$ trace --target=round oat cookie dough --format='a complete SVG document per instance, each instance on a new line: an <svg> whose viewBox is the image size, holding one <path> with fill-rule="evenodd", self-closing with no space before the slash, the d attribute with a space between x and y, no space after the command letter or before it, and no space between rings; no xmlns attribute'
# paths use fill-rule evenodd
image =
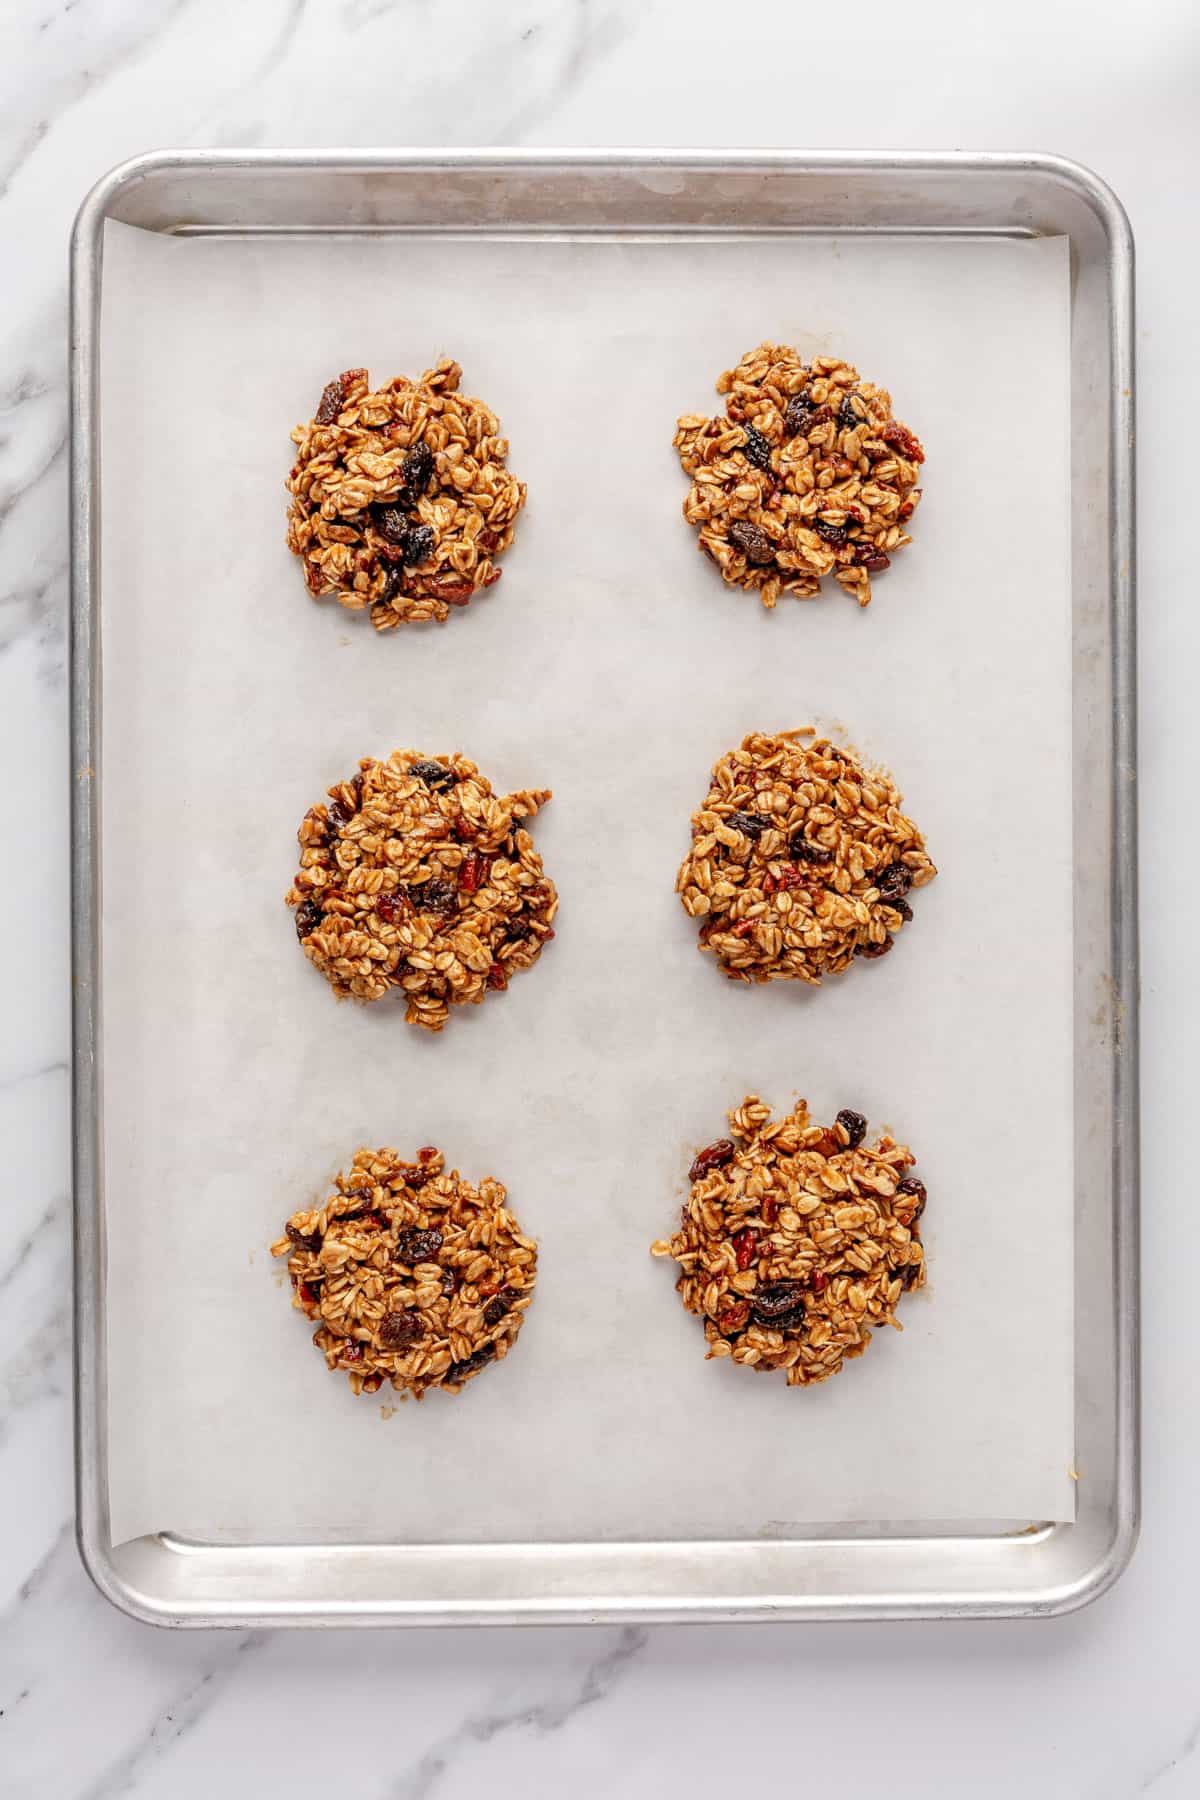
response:
<svg viewBox="0 0 1200 1800"><path fill-rule="evenodd" d="M287 546L302 559L306 584L314 597L332 596L349 609L370 609L372 624L383 632L405 622L445 621L451 608L465 607L477 591L499 580L498 557L509 547L527 490L507 469L508 444L492 411L480 401L459 395L460 366L447 358L413 382L403 375L372 391L365 369L349 369L326 386L315 416L290 434L298 450L286 484L292 498L288 516Z"/></svg>
<svg viewBox="0 0 1200 1800"><path fill-rule="evenodd" d="M329 800L310 808L299 827L300 867L287 894L302 950L339 996L374 1002L396 988L406 996L406 1021L432 1031L442 1030L452 1006L480 1003L487 994L505 990L512 975L533 965L554 933L557 895L527 830L527 822L551 796L549 790L531 790L498 797L474 763L461 754L432 758L414 750L397 750L384 761L364 757L354 778L329 789Z"/></svg>
<svg viewBox="0 0 1200 1800"><path fill-rule="evenodd" d="M805 1100L775 1123L760 1098L751 1094L729 1116L731 1135L699 1151L690 1169L691 1189L675 1236L652 1244L652 1255L674 1258L681 1270L676 1285L685 1309L702 1318L709 1358L724 1358L763 1371L785 1371L787 1385L811 1385L837 1373L846 1359L862 1355L877 1327L899 1324L895 1309L908 1290L925 1285L925 1261L918 1224L927 1199L924 1184L906 1173L915 1160L912 1151L885 1134L868 1146L864 1116L846 1108L828 1129L811 1124Z"/></svg>
<svg viewBox="0 0 1200 1800"><path fill-rule="evenodd" d="M376 1393L386 1380L406 1399L439 1387L455 1393L491 1362L503 1360L515 1342L534 1292L537 1251L506 1206L506 1188L489 1176L476 1187L446 1167L442 1151L426 1146L408 1163L392 1148L360 1149L320 1206L293 1213L271 1255L287 1257L295 1307L318 1326L312 1341L324 1355L329 1370L345 1370L354 1393Z"/></svg>
<svg viewBox="0 0 1200 1800"><path fill-rule="evenodd" d="M859 379L857 369L835 357L818 357L807 365L791 347L763 343L720 377L716 390L725 396L725 414L681 416L673 442L691 484L683 509L685 520L699 528L699 548L714 560L727 584L758 591L765 607L773 608L782 592L804 599L817 594L822 579L831 574L864 608L871 599L871 576L887 568L895 551L911 541L905 528L922 496L916 481L925 451L910 429L893 418L889 392Z"/></svg>
<svg viewBox="0 0 1200 1800"><path fill-rule="evenodd" d="M709 793L692 818L692 845L679 870L676 887L686 913L700 921L699 944L732 980L757 983L794 979L818 986L823 976L843 972L855 958L877 959L891 950L896 934L914 917L909 896L937 874L918 828L901 810L902 798L889 774L869 769L825 738L806 743L807 731L775 734L753 733L714 766Z"/></svg>

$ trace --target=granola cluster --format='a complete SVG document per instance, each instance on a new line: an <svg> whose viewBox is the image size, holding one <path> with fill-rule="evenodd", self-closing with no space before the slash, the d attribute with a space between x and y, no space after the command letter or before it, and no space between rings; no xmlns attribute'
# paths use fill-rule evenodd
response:
<svg viewBox="0 0 1200 1800"><path fill-rule="evenodd" d="M488 992L505 990L512 975L534 964L553 931L558 898L524 823L551 797L548 790L523 791L500 798L471 760L459 754L433 759L413 750L397 750L385 762L363 757L357 775L329 790L329 800L311 808L299 827L300 867L286 896L304 953L340 996L375 1001L396 987L406 995L408 1023L441 1031L451 1006L480 1003Z"/></svg>
<svg viewBox="0 0 1200 1800"><path fill-rule="evenodd" d="M465 607L476 592L500 579L497 557L512 543L516 518L527 491L507 470L508 444L493 413L481 401L459 396L460 365L446 358L414 382L401 376L372 391L366 369L349 369L326 386L314 418L291 432L297 455L286 484L292 498L288 516L287 546L302 559L306 584L314 597L335 596L344 607L369 610L374 627L388 631L403 622L445 621L452 607Z"/></svg>
<svg viewBox="0 0 1200 1800"><path fill-rule="evenodd" d="M652 1255L674 1258L681 1270L677 1283L684 1307L702 1319L710 1356L766 1371L786 1370L787 1385L810 1385L837 1373L846 1359L862 1355L875 1328L898 1324L894 1312L904 1293L926 1281L919 1222L927 1198L924 1184L906 1173L915 1160L912 1151L885 1134L868 1147L866 1118L846 1108L829 1129L811 1124L805 1100L775 1123L769 1107L752 1094L729 1117L732 1135L699 1151L690 1169L691 1189L675 1236L652 1244Z"/></svg>
<svg viewBox="0 0 1200 1800"><path fill-rule="evenodd" d="M515 1343L533 1294L538 1252L506 1206L506 1188L490 1177L475 1186L447 1167L441 1151L425 1146L410 1163L391 1148L357 1150L348 1173L337 1175L333 1191L319 1207L293 1213L271 1254L287 1257L295 1307L318 1326L312 1339L331 1371L344 1370L355 1393L375 1393L388 1380L404 1399L439 1387L455 1393L492 1361L503 1360Z"/></svg>
<svg viewBox="0 0 1200 1800"><path fill-rule="evenodd" d="M902 797L886 772L864 769L848 752L823 739L805 744L806 732L754 733L716 763L708 795L692 819L692 843L675 883L686 913L700 920L700 947L716 957L727 977L744 982L797 979L817 986L824 975L843 972L855 957L879 958L891 949L896 935L914 915L907 896L937 874L918 829L901 811Z"/></svg>
<svg viewBox="0 0 1200 1800"><path fill-rule="evenodd" d="M864 608L871 599L870 577L888 567L892 552L911 541L905 527L922 495L916 481L925 452L915 435L892 416L890 394L861 380L853 366L829 356L805 364L793 348L763 343L720 377L716 391L726 396L724 416L686 415L679 419L673 442L691 484L683 509L685 520L699 528L699 544L732 586L759 590L763 605L772 609L782 593L811 598L830 573Z"/></svg>

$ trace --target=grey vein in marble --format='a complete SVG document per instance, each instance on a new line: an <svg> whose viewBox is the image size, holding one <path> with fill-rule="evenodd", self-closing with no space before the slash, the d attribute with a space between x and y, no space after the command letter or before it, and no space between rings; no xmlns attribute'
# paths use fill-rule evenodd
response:
<svg viewBox="0 0 1200 1800"><path fill-rule="evenodd" d="M227 1643L199 1665L199 1675L162 1710L148 1731L92 1783L79 1791L78 1800L114 1800L133 1791L147 1773L162 1763L206 1714L243 1667L247 1655L261 1649L269 1640L265 1632L248 1632Z"/></svg>
<svg viewBox="0 0 1200 1800"><path fill-rule="evenodd" d="M67 1209L66 1197L60 1195L49 1202L30 1231L22 1237L6 1265L0 1265L0 1298L40 1247L46 1233L65 1216Z"/></svg>
<svg viewBox="0 0 1200 1800"><path fill-rule="evenodd" d="M504 1711L471 1715L454 1730L429 1748L415 1765L385 1792L387 1800L428 1800L460 1754L471 1746L487 1744L508 1731L531 1731L540 1736L556 1732L584 1710L603 1700L623 1677L649 1638L645 1628L623 1628L611 1649L587 1666L575 1687L566 1694Z"/></svg>

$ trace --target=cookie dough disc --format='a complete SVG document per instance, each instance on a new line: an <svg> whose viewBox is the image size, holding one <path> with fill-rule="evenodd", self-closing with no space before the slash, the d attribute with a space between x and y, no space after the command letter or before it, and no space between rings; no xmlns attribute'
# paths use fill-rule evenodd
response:
<svg viewBox="0 0 1200 1800"><path fill-rule="evenodd" d="M525 824L551 796L549 790L531 790L498 797L473 762L461 754L435 758L414 750L398 750L384 761L364 757L355 778L329 789L329 800L310 808L298 831L302 862L286 897L303 951L339 996L373 1002L397 987L406 995L408 1023L441 1031L453 1006L480 1003L488 993L506 990L511 975L534 964L553 932L558 899Z"/></svg>
<svg viewBox="0 0 1200 1800"><path fill-rule="evenodd" d="M366 369L347 370L326 386L314 418L291 433L297 456L289 475L288 547L302 560L306 584L314 597L331 596L350 609L370 609L372 624L380 631L432 619L444 623L451 609L465 607L476 592L500 579L499 556L512 544L516 519L527 491L507 470L508 444L492 411L480 401L459 395L460 366L447 358L414 382L401 376L372 391Z"/></svg>
<svg viewBox="0 0 1200 1800"><path fill-rule="evenodd" d="M803 731L752 735L715 765L709 792L692 819L692 845L679 870L676 886L686 913L700 921L700 948L715 956L727 977L747 983L794 979L818 986L824 975L844 971L855 958L877 959L889 951L899 930L914 917L909 896L937 874L918 828L901 810L902 797L888 774L868 768L824 738L805 743Z"/></svg>
<svg viewBox="0 0 1200 1800"><path fill-rule="evenodd" d="M884 1134L868 1146L864 1116L846 1108L828 1129L812 1124L804 1100L776 1123L759 1096L751 1095L729 1116L731 1135L698 1151L690 1170L691 1188L677 1233L652 1245L652 1255L673 1258L682 1270L676 1284L685 1308L702 1319L709 1355L763 1371L784 1371L788 1385L809 1385L837 1374L846 1359L861 1355L878 1327L897 1324L895 1309L908 1291L925 1283L925 1260L918 1225L927 1200L924 1184L907 1173L915 1159L911 1150Z"/></svg>
<svg viewBox="0 0 1200 1800"><path fill-rule="evenodd" d="M286 1257L295 1306L317 1326L313 1339L331 1371L344 1370L355 1393L375 1393L386 1380L406 1399L439 1387L455 1393L491 1363L505 1358L514 1345L533 1294L538 1252L506 1206L506 1189L489 1177L475 1186L447 1167L441 1151L425 1146L410 1163L392 1149L360 1149L320 1206L293 1213L271 1254Z"/></svg>
<svg viewBox="0 0 1200 1800"><path fill-rule="evenodd" d="M871 576L887 568L894 552L911 541L906 528L922 495L917 483L925 452L915 434L893 417L888 391L860 380L856 369L837 358L819 357L807 365L793 348L763 343L718 380L717 391L726 396L724 416L686 415L679 419L673 442L691 484L683 509L685 520L698 527L700 548L714 560L728 584L759 592L763 605L772 609L783 592L803 599L817 594L822 579L831 574L864 608L871 599Z"/></svg>

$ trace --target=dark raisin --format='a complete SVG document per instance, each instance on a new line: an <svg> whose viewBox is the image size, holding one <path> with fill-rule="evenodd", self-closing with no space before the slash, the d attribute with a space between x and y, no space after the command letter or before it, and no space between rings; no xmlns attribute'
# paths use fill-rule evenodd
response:
<svg viewBox="0 0 1200 1800"><path fill-rule="evenodd" d="M728 528L728 538L731 544L745 556L748 562L757 566L764 566L774 561L774 547L767 533L759 526L748 520L735 520Z"/></svg>
<svg viewBox="0 0 1200 1800"><path fill-rule="evenodd" d="M410 1265L434 1260L443 1245L443 1234L435 1228L425 1230L410 1227L399 1231L394 1251L399 1260Z"/></svg>
<svg viewBox="0 0 1200 1800"><path fill-rule="evenodd" d="M421 910L443 915L449 915L456 911L457 905L456 889L450 884L439 880L432 880L412 890L411 895L414 905Z"/></svg>
<svg viewBox="0 0 1200 1800"><path fill-rule="evenodd" d="M364 776L360 770L353 778L349 785L352 791L354 807L356 811L361 809L363 800Z"/></svg>
<svg viewBox="0 0 1200 1800"><path fill-rule="evenodd" d="M881 870L876 872L872 878L882 900L890 904L905 897L911 890L912 876L906 865L901 862L894 862Z"/></svg>
<svg viewBox="0 0 1200 1800"><path fill-rule="evenodd" d="M771 473L771 445L763 434L752 425L747 425L746 430L746 438L741 448L749 461L755 466L767 473Z"/></svg>
<svg viewBox="0 0 1200 1800"><path fill-rule="evenodd" d="M527 941L533 934L533 927L526 921L519 918L505 922L505 943L517 943Z"/></svg>
<svg viewBox="0 0 1200 1800"><path fill-rule="evenodd" d="M505 1317L510 1309L510 1301L499 1295L487 1302L483 1310L483 1320L489 1326L495 1326Z"/></svg>
<svg viewBox="0 0 1200 1800"><path fill-rule="evenodd" d="M429 1170L421 1168L405 1169L403 1179L406 1186L413 1192L420 1191L433 1177Z"/></svg>
<svg viewBox="0 0 1200 1800"><path fill-rule="evenodd" d="M448 1269L443 1271L441 1279L441 1292L444 1297L450 1297L456 1292L459 1284L459 1278L456 1270Z"/></svg>
<svg viewBox="0 0 1200 1800"><path fill-rule="evenodd" d="M289 1240L299 1248L313 1253L321 1249L322 1239L321 1233L306 1234L290 1223L286 1226L286 1234Z"/></svg>
<svg viewBox="0 0 1200 1800"><path fill-rule="evenodd" d="M428 559L434 550L435 536L432 528L424 523L413 527L408 537L404 550L404 561L406 565L413 565Z"/></svg>
<svg viewBox="0 0 1200 1800"><path fill-rule="evenodd" d="M785 415L785 428L789 436L803 435L807 437L816 427L834 418L833 408L826 404L813 406L805 393L793 397L789 402Z"/></svg>
<svg viewBox="0 0 1200 1800"><path fill-rule="evenodd" d="M858 956L870 960L875 960L886 955L891 949L894 941L890 935L886 935L881 943L867 942L859 945L856 952Z"/></svg>
<svg viewBox="0 0 1200 1800"><path fill-rule="evenodd" d="M848 1136L848 1148L855 1149L864 1141L867 1129L867 1120L863 1115L851 1109L842 1109L837 1114L836 1123L846 1131Z"/></svg>
<svg viewBox="0 0 1200 1800"><path fill-rule="evenodd" d="M491 1362L497 1354L497 1346L493 1343L486 1343L469 1357L459 1362L452 1363L446 1372L444 1379L448 1382L459 1382L464 1381Z"/></svg>
<svg viewBox="0 0 1200 1800"><path fill-rule="evenodd" d="M830 860L831 853L806 839L802 831L793 834L789 841L789 854L794 860L812 863L820 863Z"/></svg>
<svg viewBox="0 0 1200 1800"><path fill-rule="evenodd" d="M845 526L834 524L819 518L815 521L815 529L817 533L825 542L834 547L843 547L847 541L847 530Z"/></svg>
<svg viewBox="0 0 1200 1800"><path fill-rule="evenodd" d="M411 447L404 456L402 464L402 475L409 494L414 501L424 492L434 472L434 456L426 443L420 442Z"/></svg>
<svg viewBox="0 0 1200 1800"><path fill-rule="evenodd" d="M862 546L855 559L856 566L862 567L869 573L878 573L890 567L890 559L885 552L877 549L870 543Z"/></svg>
<svg viewBox="0 0 1200 1800"><path fill-rule="evenodd" d="M337 834L353 815L352 811L339 800L334 799L329 801L326 808L328 821L332 832Z"/></svg>
<svg viewBox="0 0 1200 1800"><path fill-rule="evenodd" d="M425 1328L419 1312L413 1308L405 1311L387 1313L378 1329L378 1340L381 1348L390 1351L404 1351L416 1344L425 1334Z"/></svg>
<svg viewBox="0 0 1200 1800"><path fill-rule="evenodd" d="M805 1311L802 1285L797 1282L784 1281L758 1287L750 1300L751 1313L756 1323L777 1328L796 1328L804 1323Z"/></svg>
<svg viewBox="0 0 1200 1800"><path fill-rule="evenodd" d="M839 427L845 430L854 430L865 422L865 415L860 415L855 406L850 396L846 395L842 401L837 415Z"/></svg>
<svg viewBox="0 0 1200 1800"><path fill-rule="evenodd" d="M737 1301L717 1315L716 1322L719 1331L726 1335L731 1335L741 1330L748 1321L750 1310L749 1304L744 1301Z"/></svg>
<svg viewBox="0 0 1200 1800"><path fill-rule="evenodd" d="M920 1264L908 1264L903 1267L892 1272L894 1278L899 1278L903 1287L906 1291L911 1288L916 1280L920 1270Z"/></svg>
<svg viewBox="0 0 1200 1800"><path fill-rule="evenodd" d="M346 386L346 379L344 374L327 384L323 391L314 422L322 425L336 422L345 400Z"/></svg>
<svg viewBox="0 0 1200 1800"><path fill-rule="evenodd" d="M898 1184L896 1194L915 1196L918 1202L914 1215L914 1220L920 1218L925 1208L927 1200L927 1193L924 1183L915 1177L909 1177Z"/></svg>
<svg viewBox="0 0 1200 1800"><path fill-rule="evenodd" d="M379 894L375 900L375 909L380 919L385 923L392 924L402 918L406 907L406 900L401 892L390 894Z"/></svg>
<svg viewBox="0 0 1200 1800"><path fill-rule="evenodd" d="M421 759L410 765L409 773L415 776L431 789L436 790L446 789L455 785L457 778L452 770L435 760Z"/></svg>
<svg viewBox="0 0 1200 1800"><path fill-rule="evenodd" d="M304 899L297 908L295 915L295 924L298 938L303 941L316 930L321 923L324 916L319 906L312 899Z"/></svg>
<svg viewBox="0 0 1200 1800"><path fill-rule="evenodd" d="M735 1146L729 1139L722 1139L699 1151L692 1164L689 1173L689 1180L693 1182L701 1179L712 1170L727 1165L735 1156Z"/></svg>
<svg viewBox="0 0 1200 1800"><path fill-rule="evenodd" d="M756 840L766 831L772 828L772 820L762 815L753 812L735 811L725 821L727 825L746 836Z"/></svg>
<svg viewBox="0 0 1200 1800"><path fill-rule="evenodd" d="M896 911L905 922L911 922L914 916L913 911L907 900L903 898L886 902L892 910Z"/></svg>
<svg viewBox="0 0 1200 1800"><path fill-rule="evenodd" d="M409 521L401 507L396 503L374 504L370 509L370 516L377 530L388 542L398 546L404 545L409 535L410 527Z"/></svg>

